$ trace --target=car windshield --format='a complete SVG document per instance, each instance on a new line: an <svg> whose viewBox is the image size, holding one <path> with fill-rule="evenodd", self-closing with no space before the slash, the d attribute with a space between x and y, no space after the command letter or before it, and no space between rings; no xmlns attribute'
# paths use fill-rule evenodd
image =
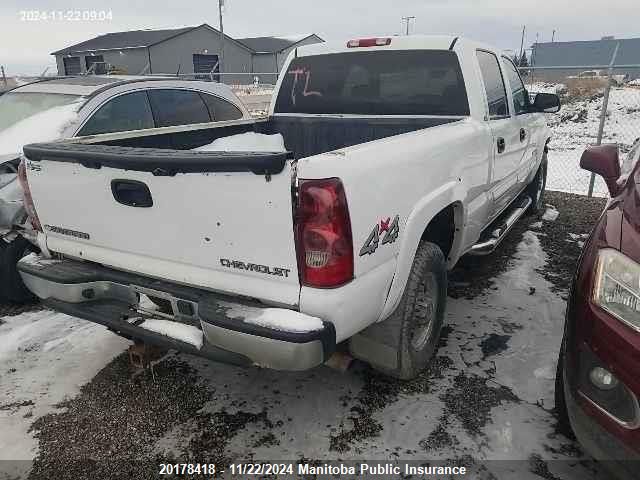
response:
<svg viewBox="0 0 640 480"><path fill-rule="evenodd" d="M48 93L18 92L10 92L0 97L0 132L20 121L39 113L52 108L65 105L70 104L78 100L80 96L75 95Z"/></svg>

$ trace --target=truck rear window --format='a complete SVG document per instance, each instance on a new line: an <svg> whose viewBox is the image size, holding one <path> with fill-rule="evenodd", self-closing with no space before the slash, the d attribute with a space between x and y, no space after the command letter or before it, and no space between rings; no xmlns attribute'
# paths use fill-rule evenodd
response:
<svg viewBox="0 0 640 480"><path fill-rule="evenodd" d="M424 51L408 50L404 51L379 51L339 53L295 58L288 67L278 94L275 109L275 113L344 114L381 115L428 115L461 116L470 115L467 94L457 55L453 52L436 50Z"/></svg>

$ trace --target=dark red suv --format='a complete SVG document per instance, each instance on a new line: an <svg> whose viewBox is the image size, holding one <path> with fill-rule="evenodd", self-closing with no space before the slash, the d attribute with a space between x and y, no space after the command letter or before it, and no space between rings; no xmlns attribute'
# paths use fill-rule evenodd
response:
<svg viewBox="0 0 640 480"><path fill-rule="evenodd" d="M559 357L556 381L556 405L562 428L570 428L588 453L604 463L619 478L640 478L640 410L638 400L640 396L640 161L640 141L637 141L621 166L617 145L605 145L587 148L581 159L581 167L602 176L612 197L585 245L578 267L567 307L565 329Z"/></svg>

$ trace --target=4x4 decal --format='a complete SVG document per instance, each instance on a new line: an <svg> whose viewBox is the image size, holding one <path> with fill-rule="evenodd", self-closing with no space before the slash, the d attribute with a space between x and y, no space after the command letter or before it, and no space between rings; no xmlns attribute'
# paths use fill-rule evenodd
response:
<svg viewBox="0 0 640 480"><path fill-rule="evenodd" d="M384 235L382 238L382 245L389 244L395 242L399 234L399 215L396 215L392 223L390 217L385 220L381 220L379 224L376 224L360 251L359 256L369 255L374 253L378 248L380 241L380 236Z"/></svg>

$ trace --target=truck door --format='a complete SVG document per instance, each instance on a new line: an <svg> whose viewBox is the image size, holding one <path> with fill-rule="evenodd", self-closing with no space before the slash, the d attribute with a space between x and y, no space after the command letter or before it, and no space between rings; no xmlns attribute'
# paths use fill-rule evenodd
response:
<svg viewBox="0 0 640 480"><path fill-rule="evenodd" d="M530 104L528 95L523 82L515 65L509 58L503 56L502 61L512 99L513 120L518 124L519 132L519 142L523 153L519 163L515 165L517 172L517 182L520 190L524 188L534 173L533 171L537 165L538 152L538 148L544 148L536 144L538 139L535 134L536 126L536 116L530 109Z"/></svg>
<svg viewBox="0 0 640 480"><path fill-rule="evenodd" d="M477 56L486 94L487 108L486 120L490 127L493 139L493 161L490 178L490 193L494 202L494 206L491 218L496 216L509 205L517 192L517 167L524 153L520 139L520 129L517 122L513 121L510 112L507 93L501 67L497 56L493 53L483 50L477 50Z"/></svg>

